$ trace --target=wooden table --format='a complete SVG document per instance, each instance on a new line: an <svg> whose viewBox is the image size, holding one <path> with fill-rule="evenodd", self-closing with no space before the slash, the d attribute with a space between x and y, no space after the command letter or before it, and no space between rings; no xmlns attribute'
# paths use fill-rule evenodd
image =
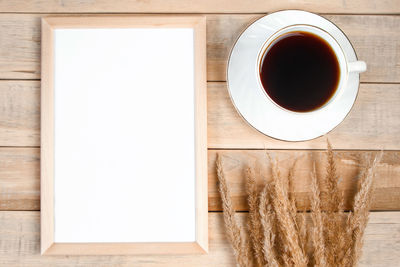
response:
<svg viewBox="0 0 400 267"><path fill-rule="evenodd" d="M216 153L223 153L225 160L225 167L234 196L235 205L238 210L246 210L242 171L244 166L254 166L259 173L267 174L268 168L263 149L268 147L279 160L283 170L297 157L300 161L296 171L295 194L302 208L308 208L309 174L312 159L316 160L322 173L326 137L299 143L277 141L262 135L247 125L234 110L226 89L225 73L228 54L236 38L250 23L269 12L285 9L301 9L319 13L338 25L347 34L354 46L360 59L368 63L368 71L362 74L359 96L351 113L328 137L338 152L338 163L342 180L341 187L347 198L346 206L350 205L349 198L354 191L359 159L372 150L385 150L383 159L379 166L371 218L366 234L366 241L361 266L399 266L400 258L400 71L400 0L356 0L284 1L262 0L247 1L239 0L149 0L145 1L69 0L52 1L38 0L14 1L0 0L0 225L0 266L215 266L235 266L232 251L225 237L214 168ZM198 256L151 256L129 257L125 256L45 257L39 255L39 202L40 74L40 17L57 14L69 14L120 13L125 15L133 13L207 13L208 105L209 189L209 232L210 254ZM247 213L239 213L243 220Z"/></svg>

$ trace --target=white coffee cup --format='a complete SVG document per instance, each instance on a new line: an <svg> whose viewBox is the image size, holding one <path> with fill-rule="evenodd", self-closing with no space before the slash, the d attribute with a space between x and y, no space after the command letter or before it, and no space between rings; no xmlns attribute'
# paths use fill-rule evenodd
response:
<svg viewBox="0 0 400 267"><path fill-rule="evenodd" d="M340 45L329 33L322 29L311 25L300 25L292 25L281 29L271 36L263 45L258 54L256 65L256 71L259 73L264 56L268 51L282 36L295 32L304 32L316 35L326 41L332 49L335 55L339 65L339 81L335 92L325 104L318 108L307 112L297 112L286 109L278 104L270 98L268 94L263 90L264 94L275 104L280 108L286 111L301 114L313 112L317 112L328 107L332 103L342 94L348 79L350 72L360 73L366 71L367 67L366 63L363 61L348 61ZM259 74L258 77L259 88L263 88Z"/></svg>
<svg viewBox="0 0 400 267"><path fill-rule="evenodd" d="M349 113L355 103L358 93L360 77L359 73L366 70L366 63L358 60L356 52L345 34L334 24L325 18L313 13L297 10L286 10L272 13L260 18L251 24L238 38L230 54L227 69L227 81L228 89L233 105L244 120L250 125L260 132L274 138L287 141L306 141L324 135L333 129L343 121ZM337 59L340 72L338 84L333 96L328 99L325 104L318 108L310 111L300 112L292 111L279 105L271 99L261 82L260 69L264 54L268 49L280 37L291 32L306 32L313 35L317 35L319 39L323 39L332 49Z"/></svg>

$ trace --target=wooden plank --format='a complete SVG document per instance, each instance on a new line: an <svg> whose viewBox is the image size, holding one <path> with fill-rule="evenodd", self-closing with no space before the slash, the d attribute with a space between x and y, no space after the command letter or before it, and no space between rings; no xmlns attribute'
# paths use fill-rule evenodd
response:
<svg viewBox="0 0 400 267"><path fill-rule="evenodd" d="M244 121L235 109L230 99L225 83L209 83L208 94L208 144L209 148L253 148L262 149L266 148L273 149L324 149L326 146L326 136L331 140L335 149L377 149L400 150L400 144L397 137L400 136L400 107L398 104L400 101L400 84L361 84L357 100L352 110L342 123L332 131L325 136L306 142L286 142L273 139L262 134L255 130Z"/></svg>
<svg viewBox="0 0 400 267"><path fill-rule="evenodd" d="M0 210L40 210L40 156L38 148L0 148Z"/></svg>
<svg viewBox="0 0 400 267"><path fill-rule="evenodd" d="M371 82L378 81L390 83L391 82L400 82L400 48L399 44L400 34L399 27L400 29L400 16L326 16L325 17L330 20L343 30L350 40L359 58L367 63L367 71L360 76L362 82ZM386 51L382 53L383 49ZM398 2L400 6L400 1Z"/></svg>
<svg viewBox="0 0 400 267"><path fill-rule="evenodd" d="M352 43L359 58L367 63L369 69L360 76L361 82L400 82L400 48L398 45L400 38L400 31L396 30L400 27L400 16L352 16L330 15L325 17L340 27ZM208 81L226 81L226 66L230 51L236 40L245 28L254 21L258 19L261 15L210 15L207 17L208 23L208 36Z"/></svg>
<svg viewBox="0 0 400 267"><path fill-rule="evenodd" d="M89 0L71 1L72 0L60 1L30 0L26 1L0 1L0 10L3 12L37 12L70 13L79 13L83 12L92 13L124 13L128 12L137 13L263 13L286 9L301 9L315 12L334 13L359 13L364 14L369 13L373 14L400 13L400 6L398 1L394 0L379 1L367 0L344 1L340 0L322 0L318 1L306 0L289 1L257 0L250 1L230 0L219 1L207 0L200 1L192 0L175 0L169 1L157 0L139 1L119 0L111 2L104 0L93 1Z"/></svg>
<svg viewBox="0 0 400 267"><path fill-rule="evenodd" d="M2 211L0 215L0 261L4 266L34 267L61 266L101 266L152 266L156 267L167 266L186 266L190 267L203 266L236 266L231 248L226 239L221 213L209 213L209 234L210 250L208 255L164 256L157 256L153 255L143 256L41 256L39 252L40 242L39 212L20 212ZM365 243L360 266L391 267L398 266L398 260L400 256L400 212L373 212L370 216L370 220L365 233ZM248 214L236 214L243 225Z"/></svg>
<svg viewBox="0 0 400 267"><path fill-rule="evenodd" d="M362 84L357 101L349 115L337 128L327 135L336 149L375 149L400 150L400 144L397 140L400 135L400 105L400 84ZM275 149L325 149L325 137L318 138L307 142L284 142L267 137L253 129L242 119L233 106L228 94L225 83L208 82L208 148L233 148L237 149L252 148L262 149L266 148ZM40 146L39 120L40 116L40 83L36 81L0 81L0 102L2 106L0 129L0 146Z"/></svg>
<svg viewBox="0 0 400 267"><path fill-rule="evenodd" d="M400 26L400 16L388 16L330 15L326 17L342 28L352 42L360 58L368 63L368 71L360 76L363 82L376 82L395 83L400 82L400 48L397 44L400 42L400 31L396 31ZM43 14L0 14L0 35L2 42L0 42L0 79L40 79L40 17L49 15ZM240 14L236 15L207 15L207 73L209 81L226 81L226 65L231 48L242 31L251 23L263 15L257 14L247 15Z"/></svg>
<svg viewBox="0 0 400 267"><path fill-rule="evenodd" d="M33 81L0 81L0 105L1 109L0 116L0 145L5 146L18 146L22 145L27 146L33 146L38 145L40 133L40 100L39 102L40 95L39 82Z"/></svg>
<svg viewBox="0 0 400 267"><path fill-rule="evenodd" d="M40 210L40 180L39 169L40 153L38 148L0 148L0 210ZM217 151L224 156L224 167L232 192L235 208L239 210L247 210L246 200L244 188L243 171L247 166L254 166L257 174L257 179L261 186L262 176L269 176L269 165L265 157L265 151L247 150L209 150L208 155L208 206L210 211L221 211L220 199L217 187L217 179L215 173L215 159ZM383 158L377 169L378 173L375 185L376 189L372 209L377 210L400 210L400 151L385 151ZM323 173L325 153L321 151L275 151L271 152L279 161L283 173L285 173L295 158L299 160L296 168L295 195L300 209L307 209L309 205L309 173L311 169L313 158L317 161L318 170ZM369 153L364 151L341 151L336 153L339 159L337 163L340 171L341 181L340 187L344 192L347 199L346 204L349 208L349 198L354 192L357 177L359 159Z"/></svg>
<svg viewBox="0 0 400 267"><path fill-rule="evenodd" d="M0 36L1 40L0 45L0 79L36 79L40 78L40 42L41 38L40 31L40 17L38 16L24 15L20 16L8 14L8 15L0 15Z"/></svg>
<svg viewBox="0 0 400 267"><path fill-rule="evenodd" d="M222 211L221 201L218 189L215 167L215 162L216 154L220 153L223 158L225 175L231 188L231 193L236 210L248 210L245 188L244 172L248 166L254 169L260 189L265 182L270 180L270 164L265 151L261 150L209 150L209 188L208 192L209 200L209 211ZM291 151L277 150L269 152L271 156L277 159L283 175L287 175L289 169L295 160L297 160L294 175L293 190L299 210L305 210L310 208L310 173L315 160L319 177L325 174L326 159L326 155L325 151ZM372 206L372 210L399 210L400 206L400 151L385 151L382 159L377 168L377 173L375 183L375 189ZM359 173L363 163L361 159L365 156L373 156L374 152L348 151L334 152L337 157L336 163L340 180L339 188L343 191L345 199L344 203L347 210L351 207L355 192Z"/></svg>

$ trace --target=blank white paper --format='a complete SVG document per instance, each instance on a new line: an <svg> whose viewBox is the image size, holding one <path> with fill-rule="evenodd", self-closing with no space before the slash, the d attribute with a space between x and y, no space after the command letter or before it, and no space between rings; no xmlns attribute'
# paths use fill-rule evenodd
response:
<svg viewBox="0 0 400 267"><path fill-rule="evenodd" d="M195 199L194 66L193 29L157 28L133 29L56 29L54 37L55 75L55 142L54 146L55 164L55 242L195 242Z"/></svg>

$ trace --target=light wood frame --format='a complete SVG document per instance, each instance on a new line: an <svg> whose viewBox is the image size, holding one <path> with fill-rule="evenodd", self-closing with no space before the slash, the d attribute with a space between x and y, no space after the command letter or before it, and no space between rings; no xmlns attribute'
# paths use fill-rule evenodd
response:
<svg viewBox="0 0 400 267"><path fill-rule="evenodd" d="M206 21L204 16L192 15L194 16L136 15L135 16L67 17L48 17L42 19L42 28L41 107L41 254L50 255L111 255L134 254L196 254L208 252L208 214L207 191L207 125L206 66ZM154 27L179 28L194 28L195 96L195 120L196 196L196 241L188 243L60 243L54 243L54 131L54 74L53 70L54 58L54 29L61 28L140 28Z"/></svg>

